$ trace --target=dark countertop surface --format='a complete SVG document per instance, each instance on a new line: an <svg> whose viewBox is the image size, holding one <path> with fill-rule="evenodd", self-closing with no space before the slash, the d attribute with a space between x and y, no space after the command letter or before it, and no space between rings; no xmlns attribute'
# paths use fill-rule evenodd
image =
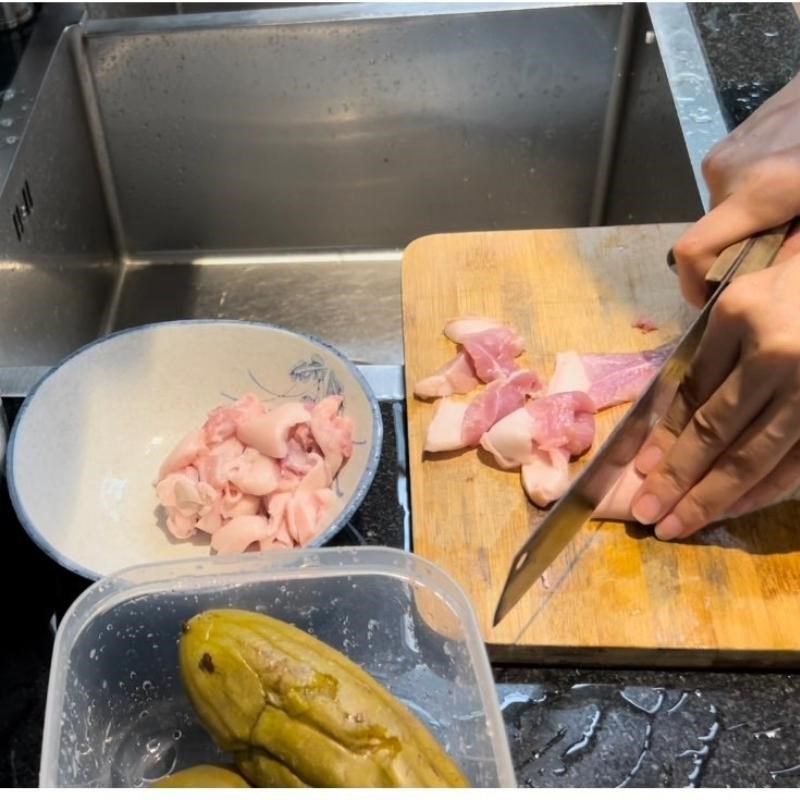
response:
<svg viewBox="0 0 800 800"><path fill-rule="evenodd" d="M631 786L800 787L800 682L797 674L754 672L664 672L531 667L494 669L520 784L528 786ZM4 483L0 482L0 524L6 545L5 560L20 576L36 576L32 582L20 585L7 578L1 588L7 638L0 655L0 786L36 786L41 734L54 623L86 584L48 560L28 539L13 514ZM706 49L709 63L730 126L741 122L800 69L800 25L791 4L697 4L691 8ZM398 463L395 427L403 409L384 402L385 450L379 474L360 512L334 544L377 543L401 547L407 534L405 510L398 500L397 486L404 476ZM14 53L0 45L0 92L8 85L25 40L17 36ZM8 409L12 418L18 406L13 401Z"/></svg>
<svg viewBox="0 0 800 800"><path fill-rule="evenodd" d="M800 71L800 21L791 3L699 3L691 5L691 12L704 46L708 63L726 119L729 129L739 124Z"/></svg>

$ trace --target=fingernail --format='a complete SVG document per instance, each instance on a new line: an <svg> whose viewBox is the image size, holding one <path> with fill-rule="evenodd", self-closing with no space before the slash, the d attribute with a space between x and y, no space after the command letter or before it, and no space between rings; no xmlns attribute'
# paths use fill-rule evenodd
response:
<svg viewBox="0 0 800 800"><path fill-rule="evenodd" d="M662 540L671 540L676 538L682 534L684 530L683 522L674 514L670 514L661 522L656 526L655 531L656 537Z"/></svg>
<svg viewBox="0 0 800 800"><path fill-rule="evenodd" d="M659 448L655 446L649 446L640 453L636 460L636 466L639 471L644 474L648 474L657 467L663 456L663 451Z"/></svg>
<svg viewBox="0 0 800 800"><path fill-rule="evenodd" d="M632 506L632 513L636 520L643 524L652 524L659 518L661 510L661 505L659 500L655 495L649 494L645 494L638 499Z"/></svg>

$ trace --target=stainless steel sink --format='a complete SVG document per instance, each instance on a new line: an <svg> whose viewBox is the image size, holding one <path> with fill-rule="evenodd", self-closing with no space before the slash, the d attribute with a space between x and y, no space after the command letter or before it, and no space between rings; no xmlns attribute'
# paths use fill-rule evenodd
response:
<svg viewBox="0 0 800 800"><path fill-rule="evenodd" d="M647 6L597 5L390 5L350 4L129 19L88 19L63 31L41 82L28 91L24 131L6 161L0 204L0 378L0 395L25 393L37 375L71 351L106 332L156 320L203 317L263 320L321 336L363 364L402 364L399 269L401 249L413 239L432 232L688 221L703 211L691 145L719 129L721 116L714 102L693 120L676 88L692 68L694 98L710 91L700 65L688 63L699 51L684 6L652 9L664 32L656 43Z"/></svg>

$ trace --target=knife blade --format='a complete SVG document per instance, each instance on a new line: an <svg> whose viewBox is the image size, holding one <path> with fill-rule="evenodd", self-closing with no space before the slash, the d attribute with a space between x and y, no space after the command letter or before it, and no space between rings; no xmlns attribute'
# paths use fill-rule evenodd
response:
<svg viewBox="0 0 800 800"><path fill-rule="evenodd" d="M493 625L498 625L580 530L618 478L625 467L635 456L649 433L676 393L698 348L714 305L730 281L736 276L768 267L776 256L791 226L787 224L730 246L717 259L706 277L710 298L697 317L679 340L676 347L640 398L633 405L565 494L538 525L514 558L496 609Z"/></svg>

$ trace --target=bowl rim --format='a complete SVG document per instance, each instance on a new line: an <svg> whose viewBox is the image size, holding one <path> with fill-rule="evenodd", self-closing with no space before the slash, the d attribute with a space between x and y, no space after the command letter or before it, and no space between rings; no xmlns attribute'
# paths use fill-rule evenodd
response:
<svg viewBox="0 0 800 800"><path fill-rule="evenodd" d="M350 500L322 533L306 545L304 549L317 548L324 545L344 528L361 505L374 480L382 452L383 422L378 401L370 385L355 363L335 347L311 334L299 333L270 323L230 319L194 319L190 320L170 320L143 324L107 334L83 345L70 353L39 378L25 398L17 414L8 439L5 462L6 479L12 506L21 525L31 540L49 557L70 572L93 581L106 577L119 570L103 574L88 568L59 551L32 522L17 489L15 473L17 435L31 404L42 386L70 362L92 349L103 345L114 339L156 328L185 327L197 325L210 325L246 327L275 332L309 342L338 358L358 383L367 398L372 418L372 441L366 467ZM139 565L134 563L120 569L126 569ZM185 559L173 559L177 563Z"/></svg>

